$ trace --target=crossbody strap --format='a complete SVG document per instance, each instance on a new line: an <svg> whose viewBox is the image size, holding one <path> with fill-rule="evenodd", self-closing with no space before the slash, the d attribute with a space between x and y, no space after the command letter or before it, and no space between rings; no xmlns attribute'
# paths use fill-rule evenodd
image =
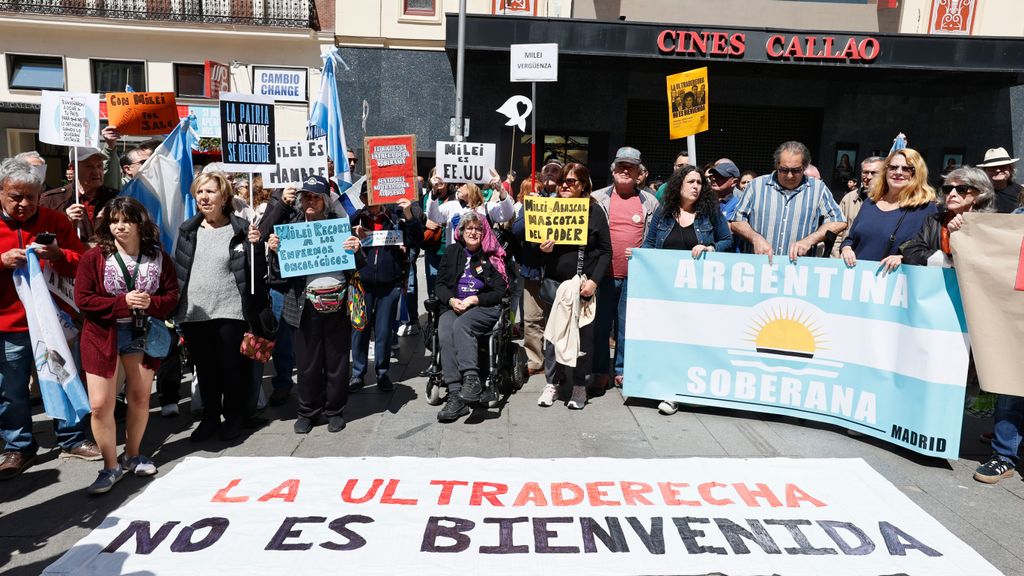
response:
<svg viewBox="0 0 1024 576"><path fill-rule="evenodd" d="M576 273L579 276L583 274L585 248L586 246L580 245L578 252L578 257Z"/></svg>
<svg viewBox="0 0 1024 576"><path fill-rule="evenodd" d="M896 235L904 219L909 211L909 208L903 208L902 213L894 229L889 238L886 251L884 256L889 256L892 249L895 243L896 239Z"/></svg>
<svg viewBox="0 0 1024 576"><path fill-rule="evenodd" d="M142 263L142 256L140 255L133 274L129 274L127 267L118 251L113 253L123 275L127 289L130 292L135 289L136 280L137 280Z"/></svg>

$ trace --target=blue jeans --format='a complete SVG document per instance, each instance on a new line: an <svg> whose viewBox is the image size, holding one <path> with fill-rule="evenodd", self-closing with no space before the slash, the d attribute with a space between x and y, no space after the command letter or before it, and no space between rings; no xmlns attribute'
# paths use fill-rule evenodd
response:
<svg viewBox="0 0 1024 576"><path fill-rule="evenodd" d="M428 294L428 298L434 295L436 280L439 268L443 255L438 254L437 248L423 248L424 255L425 273Z"/></svg>
<svg viewBox="0 0 1024 576"><path fill-rule="evenodd" d="M625 339L625 324L627 289L627 279L616 279L606 275L599 286L597 296L597 312L594 331L594 352L593 373L613 375L609 368L610 355L609 338L612 332L613 322L615 326L616 342L614 361L614 375L623 375Z"/></svg>
<svg viewBox="0 0 1024 576"><path fill-rule="evenodd" d="M410 324L418 324L419 311L418 304L419 297L418 290L417 267L417 262L420 252L419 248L411 248L408 254L408 266L409 276L406 291L406 297L405 301Z"/></svg>
<svg viewBox="0 0 1024 576"><path fill-rule="evenodd" d="M367 325L363 331L354 330L352 334L352 379L363 378L367 371L370 326L373 327L375 339L375 372L378 378L387 374L389 369L393 338L392 323L395 318L402 288L401 283L376 285L364 284Z"/></svg>
<svg viewBox="0 0 1024 576"><path fill-rule="evenodd" d="M994 415L994 435L992 443L992 447L996 455L1016 465L1019 461L1018 456L1018 451L1022 438L1022 428L1024 428L1024 397L1005 395L998 395Z"/></svg>
<svg viewBox="0 0 1024 576"><path fill-rule="evenodd" d="M38 449L38 445L34 440L32 433L32 410L29 389L29 379L33 366L33 356L31 352L31 341L28 332L0 332L0 345L3 355L0 365L0 432L6 445L6 450L34 454ZM69 450L79 446L87 440L84 431L84 420L75 427L65 427L62 420L53 420L58 442L62 449Z"/></svg>

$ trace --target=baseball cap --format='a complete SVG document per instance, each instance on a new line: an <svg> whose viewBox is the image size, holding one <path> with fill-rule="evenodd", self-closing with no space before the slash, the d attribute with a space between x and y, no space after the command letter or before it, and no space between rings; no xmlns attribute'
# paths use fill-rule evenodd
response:
<svg viewBox="0 0 1024 576"><path fill-rule="evenodd" d="M639 150L628 146L619 148L613 163L626 163L636 165L641 165L641 155Z"/></svg>
<svg viewBox="0 0 1024 576"><path fill-rule="evenodd" d="M306 179L300 186L299 191L303 192L307 192L325 195L329 195L330 191L330 186L327 180L320 176L313 175Z"/></svg>
<svg viewBox="0 0 1024 576"><path fill-rule="evenodd" d="M78 147L77 152L78 162L81 162L93 156L97 155L102 156L106 161L109 157L105 151L92 147ZM69 150L69 161L74 162L75 160L75 149L73 148Z"/></svg>
<svg viewBox="0 0 1024 576"><path fill-rule="evenodd" d="M731 177L740 178L741 173L736 165L731 162L723 162L712 167L711 169L721 175L727 177Z"/></svg>

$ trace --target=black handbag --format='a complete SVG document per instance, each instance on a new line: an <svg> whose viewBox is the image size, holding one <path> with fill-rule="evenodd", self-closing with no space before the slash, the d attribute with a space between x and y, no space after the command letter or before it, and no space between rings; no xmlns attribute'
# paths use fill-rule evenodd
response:
<svg viewBox="0 0 1024 576"><path fill-rule="evenodd" d="M557 295L557 291L561 284L558 280L544 276L541 280L538 295L538 299L547 306L551 306L555 300ZM585 249L585 245L580 245L578 252L578 256L576 274L578 276L583 274L583 268Z"/></svg>

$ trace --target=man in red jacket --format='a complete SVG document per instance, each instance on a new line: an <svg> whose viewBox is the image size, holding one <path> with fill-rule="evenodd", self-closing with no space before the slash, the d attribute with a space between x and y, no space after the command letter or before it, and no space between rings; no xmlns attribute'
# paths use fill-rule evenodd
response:
<svg viewBox="0 0 1024 576"><path fill-rule="evenodd" d="M85 249L69 219L61 213L38 205L43 185L42 177L28 163L21 160L7 159L0 164L0 355L0 433L6 445L0 460L0 480L14 478L33 463L38 447L32 435L32 411L29 393L29 380L34 362L25 310L14 286L13 273L15 269L27 265L25 250L41 233L52 233L56 238L45 247L37 249L37 254L63 276L74 277L81 254ZM56 434L64 456L97 461L101 453L94 443L86 439L83 422L72 428L55 421Z"/></svg>

